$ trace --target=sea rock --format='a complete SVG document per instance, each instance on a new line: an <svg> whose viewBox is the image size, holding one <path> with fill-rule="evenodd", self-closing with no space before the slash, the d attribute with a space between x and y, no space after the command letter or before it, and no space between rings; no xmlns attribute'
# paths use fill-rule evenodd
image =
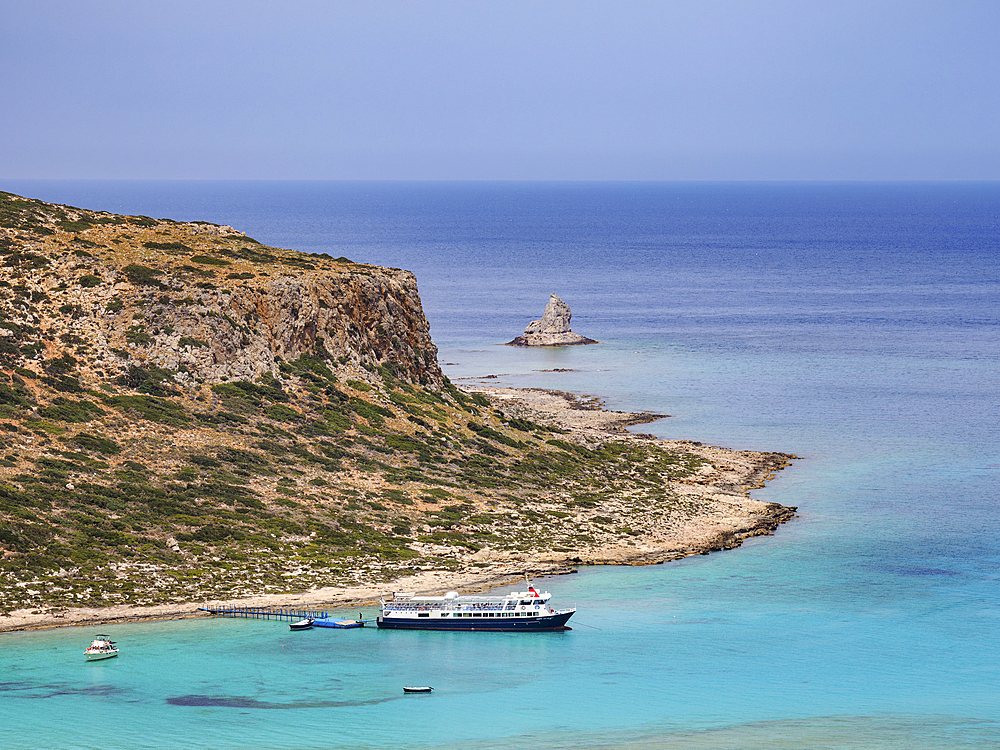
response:
<svg viewBox="0 0 1000 750"><path fill-rule="evenodd" d="M524 333L506 344L513 346L553 346L594 344L598 341L573 333L570 328L571 312L569 306L554 293L550 297L540 320L531 321L526 328Z"/></svg>

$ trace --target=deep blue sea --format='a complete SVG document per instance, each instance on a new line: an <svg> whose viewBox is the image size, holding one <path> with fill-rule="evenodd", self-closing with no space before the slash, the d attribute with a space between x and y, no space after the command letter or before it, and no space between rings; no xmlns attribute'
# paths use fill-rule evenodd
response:
<svg viewBox="0 0 1000 750"><path fill-rule="evenodd" d="M20 182L0 183L1 190L88 208L234 225L264 243L413 270L445 372L455 381L555 388L601 397L609 407L671 414L641 431L732 447L779 450L802 457L754 497L799 507L798 517L769 537L753 539L735 550L644 568L592 568L544 582L558 604L578 606L572 632L547 634L415 633L373 630L289 632L282 622L199 620L105 627L123 649L119 659L87 665L81 654L96 628L0 634L0 748L21 749L318 750L377 748L889 749L1000 748L1000 184L603 184L232 182ZM595 346L526 350L502 346L541 313L551 291L572 306L574 330L602 342ZM403 684L431 684L433 695L403 696Z"/></svg>

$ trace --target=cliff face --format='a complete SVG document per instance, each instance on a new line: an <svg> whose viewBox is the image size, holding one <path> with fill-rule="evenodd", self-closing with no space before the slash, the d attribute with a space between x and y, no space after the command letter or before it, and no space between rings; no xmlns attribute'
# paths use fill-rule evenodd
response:
<svg viewBox="0 0 1000 750"><path fill-rule="evenodd" d="M444 383L412 273L263 246L229 227L125 217L46 204L4 195L5 228L0 228L0 251L5 259L0 275L6 293L13 295L13 315L7 319L19 327L0 329L0 338L25 353L21 361L48 360L81 345L87 348L85 359L99 368L94 376L118 376L134 363L174 370L177 382L247 380L278 371L278 360L291 361L311 352L349 367L387 366L401 379L439 389Z"/></svg>

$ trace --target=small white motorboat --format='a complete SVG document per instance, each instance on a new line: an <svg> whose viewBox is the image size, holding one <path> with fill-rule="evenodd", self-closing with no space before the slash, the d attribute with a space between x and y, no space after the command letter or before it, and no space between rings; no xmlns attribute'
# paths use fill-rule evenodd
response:
<svg viewBox="0 0 1000 750"><path fill-rule="evenodd" d="M433 687L427 686L403 686L403 693L430 693L433 691Z"/></svg>
<svg viewBox="0 0 1000 750"><path fill-rule="evenodd" d="M296 622L290 623L289 627L291 631L296 631L312 629L315 621L311 618L306 618Z"/></svg>
<svg viewBox="0 0 1000 750"><path fill-rule="evenodd" d="M119 650L114 642L106 635L98 634L93 640L88 648L84 652L88 661L93 661L106 659L118 656Z"/></svg>

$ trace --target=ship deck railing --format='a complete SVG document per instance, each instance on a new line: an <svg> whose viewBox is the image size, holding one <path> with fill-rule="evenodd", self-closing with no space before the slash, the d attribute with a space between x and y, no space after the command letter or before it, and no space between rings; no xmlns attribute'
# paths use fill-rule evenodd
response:
<svg viewBox="0 0 1000 750"><path fill-rule="evenodd" d="M477 605L481 604L513 606L521 603L542 604L548 601L550 597L536 597L510 598L506 596L496 597L462 596L449 598L441 597L419 597L403 593L385 601L386 604L393 604L399 606L407 605L431 607L438 607L446 605Z"/></svg>
<svg viewBox="0 0 1000 750"><path fill-rule="evenodd" d="M459 611L493 611L514 610L517 606L516 602L504 603L463 603L450 600L445 602L397 602L391 601L385 603L385 608L400 611L425 611L436 610Z"/></svg>

